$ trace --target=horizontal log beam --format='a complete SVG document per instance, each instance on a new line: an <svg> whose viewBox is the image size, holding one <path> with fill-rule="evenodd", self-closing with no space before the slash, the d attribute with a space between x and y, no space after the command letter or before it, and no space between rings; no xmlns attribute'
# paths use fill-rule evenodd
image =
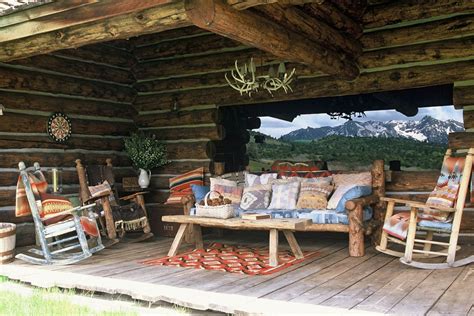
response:
<svg viewBox="0 0 474 316"><path fill-rule="evenodd" d="M274 3L278 3L284 5L303 5L309 3L316 3L320 4L325 2L325 0L227 0L226 2L233 8L237 10L245 10L252 7L270 4Z"/></svg>
<svg viewBox="0 0 474 316"><path fill-rule="evenodd" d="M300 34L307 35L308 39L339 52L343 52L346 58L353 59L361 54L362 50L361 44L351 36L343 33L333 28L325 22L306 13L301 8L290 6L292 7L284 7L277 3L277 4L268 5L259 7L258 11L262 12L280 25L291 30L293 30Z"/></svg>
<svg viewBox="0 0 474 316"><path fill-rule="evenodd" d="M211 1L199 0L186 0L186 13L190 21L197 26L207 30L268 52L282 59L306 64L323 72L345 79L355 79L359 73L357 65L343 54L332 51L316 43L312 43L303 35L288 29L272 21L262 19L258 14L252 12L234 10L223 2L215 0Z"/></svg>
<svg viewBox="0 0 474 316"><path fill-rule="evenodd" d="M0 28L0 42L5 42L58 30L74 26L106 19L125 14L142 10L161 5L167 4L171 0L143 0L139 1L131 0L123 0L119 2L112 0L102 0L90 5L79 7L52 15L31 19L6 27Z"/></svg>
<svg viewBox="0 0 474 316"><path fill-rule="evenodd" d="M6 109L24 110L28 111L32 110L48 112L54 112L60 109L66 113L71 114L76 114L94 116L102 116L120 118L125 118L129 119L137 114L132 106L128 104L119 104L110 102L90 100L86 99L49 96L31 93L11 92L2 91L0 94L0 103L4 105ZM87 106L83 106L86 102Z"/></svg>
<svg viewBox="0 0 474 316"><path fill-rule="evenodd" d="M363 73L357 80L350 82L327 77L307 78L299 78L291 94L277 93L272 97L263 93L252 95L252 98L242 98L237 91L234 91L227 86L214 88L213 87L183 91L181 94L169 93L154 95L152 100L140 104L140 110L144 111L159 108L171 108L174 103L179 107L196 106L202 104L231 105L246 104L256 104L264 102L271 102L325 97L349 95L395 90L399 90L430 86L450 84L457 81L474 80L474 61L459 61L448 63L413 67ZM321 108L321 112L327 112L325 108Z"/></svg>
<svg viewBox="0 0 474 316"><path fill-rule="evenodd" d="M474 127L474 111L470 110L471 111L467 111L465 108L463 111L463 117L464 127L466 130L469 129L473 129Z"/></svg>
<svg viewBox="0 0 474 316"><path fill-rule="evenodd" d="M218 110L214 109L208 109L210 110L182 111L162 113L153 114L141 115L137 117L136 122L139 127L161 127L165 126L186 125L205 124L220 123L221 119L220 115Z"/></svg>
<svg viewBox="0 0 474 316"><path fill-rule="evenodd" d="M55 14L73 9L86 5L92 4L98 2L98 0L69 0L67 1L61 1L53 2L35 7L29 8L26 10L20 10L3 16L0 20L0 27L5 27L10 25L22 23L31 20L52 15Z"/></svg>
<svg viewBox="0 0 474 316"><path fill-rule="evenodd" d="M85 61L92 62L114 66L128 69L132 67L135 63L135 59L133 55L129 52L99 43L95 43L97 44L93 44L71 49L66 49L53 52L52 55L57 56L73 59L77 59Z"/></svg>
<svg viewBox="0 0 474 316"><path fill-rule="evenodd" d="M448 137L448 147L454 149L465 149L474 147L474 133L470 132L453 132L455 133L450 133Z"/></svg>
<svg viewBox="0 0 474 316"><path fill-rule="evenodd" d="M455 107L455 108L460 109L464 107L465 106L469 106L474 105L474 85L465 85L467 86L460 85L456 85L455 83L453 90L453 103Z"/></svg>
<svg viewBox="0 0 474 316"><path fill-rule="evenodd" d="M337 7L333 3L326 1L321 4L317 3L313 4L308 4L304 6L305 10L310 14L326 22L333 27L339 30L347 33L351 35L355 38L359 38L363 34L363 29L360 23L345 14Z"/></svg>
<svg viewBox="0 0 474 316"><path fill-rule="evenodd" d="M365 50L372 50L395 46L406 46L424 42L431 42L463 37L474 35L474 15L468 15L466 16L460 16L421 24L402 28L389 29L366 33L360 39Z"/></svg>
<svg viewBox="0 0 474 316"><path fill-rule="evenodd" d="M36 35L30 36L27 41L20 39L7 42L0 44L0 61L8 61L64 49L77 47L88 44L119 39L124 39L135 36L148 33L158 32L170 29L189 25L187 21L183 2L179 1L174 3L164 5L141 11L113 17L104 21L93 22L88 24L72 26L68 28Z"/></svg>
<svg viewBox="0 0 474 316"><path fill-rule="evenodd" d="M399 0L374 6L369 7L363 17L363 24L366 29L381 27L405 22L431 18L437 16L443 16L455 14L461 14L474 13L474 2L467 0L448 0L426 1Z"/></svg>
<svg viewBox="0 0 474 316"><path fill-rule="evenodd" d="M217 126L207 127L181 128L177 128L161 129L155 133L154 133L156 138L162 140L181 140L198 139L221 140L225 137L225 128L221 125L215 125Z"/></svg>

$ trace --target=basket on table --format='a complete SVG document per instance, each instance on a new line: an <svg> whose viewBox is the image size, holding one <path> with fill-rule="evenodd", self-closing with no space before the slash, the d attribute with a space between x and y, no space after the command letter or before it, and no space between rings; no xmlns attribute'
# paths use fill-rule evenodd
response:
<svg viewBox="0 0 474 316"><path fill-rule="evenodd" d="M211 193L215 192L215 193L219 194L219 199L223 201L223 196L219 192L215 191L211 191L206 194L203 200L205 205L201 205L198 203L196 203L196 216L215 218L226 219L235 217L234 208L232 204L227 204L214 206L208 205L208 199Z"/></svg>

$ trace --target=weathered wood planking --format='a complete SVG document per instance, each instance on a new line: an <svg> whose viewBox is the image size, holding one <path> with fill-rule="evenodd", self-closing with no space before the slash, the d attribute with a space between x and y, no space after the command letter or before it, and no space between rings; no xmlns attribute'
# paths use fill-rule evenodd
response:
<svg viewBox="0 0 474 316"><path fill-rule="evenodd" d="M449 148L455 148L462 149L474 147L474 133L472 132L457 132L453 133L450 133L448 138L449 140L449 145L448 143Z"/></svg>

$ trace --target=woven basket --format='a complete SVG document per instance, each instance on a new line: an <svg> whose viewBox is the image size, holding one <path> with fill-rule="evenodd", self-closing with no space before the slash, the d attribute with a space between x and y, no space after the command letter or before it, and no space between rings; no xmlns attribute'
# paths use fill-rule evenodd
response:
<svg viewBox="0 0 474 316"><path fill-rule="evenodd" d="M214 192L218 193L220 198L221 197L220 193L215 191L209 191L204 198L205 205L200 205L196 202L196 216L215 218L226 219L235 217L234 208L232 204L229 204L217 206L208 206L207 200L211 193Z"/></svg>

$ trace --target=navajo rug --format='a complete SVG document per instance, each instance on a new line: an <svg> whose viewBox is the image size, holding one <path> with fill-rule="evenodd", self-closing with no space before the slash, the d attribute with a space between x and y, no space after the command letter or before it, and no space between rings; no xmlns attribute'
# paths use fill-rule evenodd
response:
<svg viewBox="0 0 474 316"><path fill-rule="evenodd" d="M304 252L304 259L296 259L290 250L279 250L278 256L279 258L279 265L275 267L270 267L269 262L268 247L252 247L240 245L230 245L218 243L213 243L205 249L197 249L172 257L166 257L141 261L140 263L148 265L154 265L184 267L188 267L200 269L238 273L252 275L266 275L274 273L299 263L309 258L319 255L319 252Z"/></svg>

